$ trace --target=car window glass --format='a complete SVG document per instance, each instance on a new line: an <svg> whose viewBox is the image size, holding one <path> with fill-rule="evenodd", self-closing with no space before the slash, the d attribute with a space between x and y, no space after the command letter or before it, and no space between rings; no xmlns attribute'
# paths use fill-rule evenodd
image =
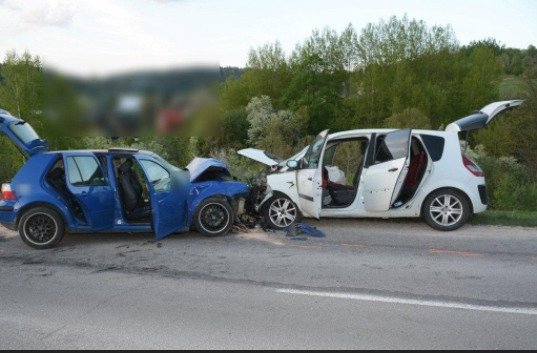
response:
<svg viewBox="0 0 537 353"><path fill-rule="evenodd" d="M304 157L302 165L303 168L316 168L319 164L320 158L326 137L324 134L319 134L310 146L310 148Z"/></svg>
<svg viewBox="0 0 537 353"><path fill-rule="evenodd" d="M67 168L69 180L70 183L75 186L103 186L107 184L100 166L96 159L90 156L67 157Z"/></svg>
<svg viewBox="0 0 537 353"><path fill-rule="evenodd" d="M405 129L403 130L399 130L388 134L384 136L379 137L377 141L377 148L375 158L375 163L381 163L402 158L406 158L408 156L410 139L409 129Z"/></svg>
<svg viewBox="0 0 537 353"><path fill-rule="evenodd" d="M171 182L170 173L160 165L154 162L147 160L141 160L140 162L144 169L148 179L153 186L156 192L163 191L167 191L171 189Z"/></svg>
<svg viewBox="0 0 537 353"><path fill-rule="evenodd" d="M439 161L442 157L444 151L445 143L445 139L439 136L427 135L423 134L421 137L431 157L434 162Z"/></svg>
<svg viewBox="0 0 537 353"><path fill-rule="evenodd" d="M16 122L18 123L14 123L9 126L10 130L25 144L35 140L39 140L39 137L32 127L27 123L25 122Z"/></svg>

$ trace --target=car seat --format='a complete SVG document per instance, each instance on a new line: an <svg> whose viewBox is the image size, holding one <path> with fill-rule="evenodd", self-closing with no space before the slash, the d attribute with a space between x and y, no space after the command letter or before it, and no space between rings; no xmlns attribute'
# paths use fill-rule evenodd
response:
<svg viewBox="0 0 537 353"><path fill-rule="evenodd" d="M332 199L332 203L338 206L346 205L350 204L353 200L355 195L355 190L354 186L340 184L330 181L327 168L323 167L322 172L322 182L323 188L327 189Z"/></svg>
<svg viewBox="0 0 537 353"><path fill-rule="evenodd" d="M118 183L123 207L126 217L131 220L140 220L146 218L151 214L151 210L149 206L145 204L143 197L143 188L139 181L137 176L133 169L133 162L131 159L127 159L118 169Z"/></svg>
<svg viewBox="0 0 537 353"><path fill-rule="evenodd" d="M421 179L426 162L427 159L424 151L421 151L418 155L413 158L410 162L408 173L404 184L405 188L411 190L415 190L418 186Z"/></svg>
<svg viewBox="0 0 537 353"><path fill-rule="evenodd" d="M57 166L50 171L47 176L47 181L58 193L64 201L68 204L69 208L77 217L85 222L85 217L81 207L67 187L67 185L64 168Z"/></svg>

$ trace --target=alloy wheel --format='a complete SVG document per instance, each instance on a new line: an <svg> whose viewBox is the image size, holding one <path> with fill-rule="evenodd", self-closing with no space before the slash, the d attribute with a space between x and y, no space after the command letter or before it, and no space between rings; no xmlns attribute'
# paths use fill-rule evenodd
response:
<svg viewBox="0 0 537 353"><path fill-rule="evenodd" d="M433 221L442 226L447 227L457 224L463 216L464 209L462 204L460 200L453 195L445 194L439 196L435 198L431 204L430 209L430 214Z"/></svg>
<svg viewBox="0 0 537 353"><path fill-rule="evenodd" d="M24 227L25 233L29 239L31 241L37 244L45 244L52 240L57 230L57 226L56 222L53 218L46 214L42 213L37 213L26 220Z"/></svg>
<svg viewBox="0 0 537 353"><path fill-rule="evenodd" d="M200 213L200 223L205 230L210 233L217 233L221 231L227 227L229 223L230 217L228 210L222 205L218 203L211 203L204 206Z"/></svg>
<svg viewBox="0 0 537 353"><path fill-rule="evenodd" d="M277 226L282 228L290 226L294 222L297 217L297 211L296 207L290 199L284 198L277 198L270 204L269 209L269 216L272 223Z"/></svg>

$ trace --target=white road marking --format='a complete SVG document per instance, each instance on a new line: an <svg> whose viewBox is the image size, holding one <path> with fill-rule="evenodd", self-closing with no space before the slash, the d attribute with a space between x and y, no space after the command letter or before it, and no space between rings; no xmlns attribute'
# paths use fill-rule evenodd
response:
<svg viewBox="0 0 537 353"><path fill-rule="evenodd" d="M340 293L310 291L287 289L276 289L277 293L331 298L346 299L370 302L375 302L395 304L412 305L431 307L480 311L530 315L537 315L537 308L527 307L508 307L473 304L458 302L427 300L403 298L364 294Z"/></svg>

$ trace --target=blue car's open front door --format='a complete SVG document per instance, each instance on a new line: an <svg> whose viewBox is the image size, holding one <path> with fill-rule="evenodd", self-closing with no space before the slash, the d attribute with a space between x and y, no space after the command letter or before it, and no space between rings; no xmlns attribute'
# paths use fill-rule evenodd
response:
<svg viewBox="0 0 537 353"><path fill-rule="evenodd" d="M147 179L150 185L150 193L154 233L157 239L161 239L169 235L186 227L187 213L187 203L186 191L187 184L179 182L173 173L155 161L147 159L140 159L139 161L142 166Z"/></svg>

